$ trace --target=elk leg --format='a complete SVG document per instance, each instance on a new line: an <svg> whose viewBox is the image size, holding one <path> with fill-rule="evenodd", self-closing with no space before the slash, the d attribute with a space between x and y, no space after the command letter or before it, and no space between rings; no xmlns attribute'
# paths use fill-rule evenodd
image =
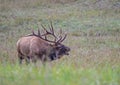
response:
<svg viewBox="0 0 120 85"><path fill-rule="evenodd" d="M35 62L37 61L36 56L32 57L34 56L31 56L31 59L33 63L37 63Z"/></svg>
<svg viewBox="0 0 120 85"><path fill-rule="evenodd" d="M28 55L27 58L24 60L26 60L26 64L29 64L30 62L30 57Z"/></svg>
<svg viewBox="0 0 120 85"><path fill-rule="evenodd" d="M43 55L41 59L41 61L44 67L46 65L46 61L45 63L46 59L46 55Z"/></svg>
<svg viewBox="0 0 120 85"><path fill-rule="evenodd" d="M22 63L23 58L21 54L18 53L18 60L21 65Z"/></svg>
<svg viewBox="0 0 120 85"><path fill-rule="evenodd" d="M19 63L22 64L22 62L23 58L21 57L19 57Z"/></svg>

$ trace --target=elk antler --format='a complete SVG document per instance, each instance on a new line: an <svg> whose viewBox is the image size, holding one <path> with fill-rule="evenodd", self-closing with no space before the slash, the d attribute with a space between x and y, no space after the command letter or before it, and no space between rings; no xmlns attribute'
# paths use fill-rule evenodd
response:
<svg viewBox="0 0 120 85"><path fill-rule="evenodd" d="M54 29L52 23L52 21L50 21L50 25L48 25L49 27L49 32L41 23L41 25L45 32L44 34L41 34L39 28L38 31L38 35L34 33L34 32L33 30L33 35L37 36L46 41L57 44L58 43L59 43L63 42L66 38L67 34L66 33L64 37L62 37L62 30L60 30L59 40L58 38L55 34ZM54 38L54 40L49 40L47 37L47 35L52 35ZM44 35L44 39L43 37Z"/></svg>
<svg viewBox="0 0 120 85"><path fill-rule="evenodd" d="M43 29L44 29L46 33L43 35L47 36L45 35L51 35L55 38L55 42L57 38L54 32L53 25L52 27L52 23L51 21L49 26L48 24L49 28L49 31L47 30L46 29L43 25L41 25Z"/></svg>
<svg viewBox="0 0 120 85"><path fill-rule="evenodd" d="M67 34L65 34L64 38L63 36L63 39L61 35L60 39L57 40L57 43L60 43L64 41L67 36Z"/></svg>

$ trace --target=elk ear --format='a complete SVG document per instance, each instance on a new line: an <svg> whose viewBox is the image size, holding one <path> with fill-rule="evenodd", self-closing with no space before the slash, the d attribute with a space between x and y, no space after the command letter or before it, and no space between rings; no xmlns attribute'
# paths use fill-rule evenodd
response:
<svg viewBox="0 0 120 85"><path fill-rule="evenodd" d="M60 45L55 43L56 44L51 44L51 46L57 50L58 50L62 47Z"/></svg>
<svg viewBox="0 0 120 85"><path fill-rule="evenodd" d="M54 44L48 44L54 48L56 48L56 45Z"/></svg>
<svg viewBox="0 0 120 85"><path fill-rule="evenodd" d="M59 45L55 46L56 51L57 50L60 50L61 46Z"/></svg>

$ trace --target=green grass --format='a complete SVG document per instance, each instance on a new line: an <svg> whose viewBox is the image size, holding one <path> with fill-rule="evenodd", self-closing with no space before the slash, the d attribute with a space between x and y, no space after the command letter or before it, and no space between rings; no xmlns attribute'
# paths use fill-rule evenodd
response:
<svg viewBox="0 0 120 85"><path fill-rule="evenodd" d="M120 80L120 68L112 68L108 66L99 68L88 68L86 69L82 68L78 68L74 69L74 67L66 65L60 65L56 64L55 66L47 65L44 67L38 68L40 67L35 67L32 65L27 66L21 65L23 66L15 65L1 65L0 68L0 84L3 85L27 85L25 84L34 85L34 84L37 85L82 85L80 84L89 85L119 85L120 83L119 78Z"/></svg>
<svg viewBox="0 0 120 85"><path fill-rule="evenodd" d="M97 0L49 0L51 1L46 0L42 1L42 0L13 0L2 0L0 4L0 85L119 85L120 83L120 26L120 15L119 17L120 12L119 8L114 8L115 4L119 2L118 0L112 0L104 2L108 7L104 7L102 0L96 4L92 4ZM60 27L68 34L67 39L63 43L71 48L70 56L64 56L60 59L52 62L47 62L46 66L44 68L39 61L36 66L31 63L30 65L19 65L18 62L16 47L16 43L19 38L28 34L30 34L32 29L37 30L38 28L41 29L41 23L47 27L51 19L54 25L55 31L58 31ZM104 8L100 8L98 4L101 4Z"/></svg>

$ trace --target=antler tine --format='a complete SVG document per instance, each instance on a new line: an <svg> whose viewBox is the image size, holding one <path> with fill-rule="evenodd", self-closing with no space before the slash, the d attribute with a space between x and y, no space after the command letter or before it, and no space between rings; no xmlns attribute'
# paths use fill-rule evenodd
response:
<svg viewBox="0 0 120 85"><path fill-rule="evenodd" d="M60 37L60 39L56 42L59 43L60 43L64 41L67 36L67 34L64 34L66 35L62 38L61 34Z"/></svg>
<svg viewBox="0 0 120 85"><path fill-rule="evenodd" d="M45 27L41 24L42 28L46 31L46 34L52 34L48 31L47 31Z"/></svg>
<svg viewBox="0 0 120 85"><path fill-rule="evenodd" d="M52 32L54 37L55 37L55 42L57 38L55 34L53 24L52 26L52 21L50 21L51 29Z"/></svg>
<svg viewBox="0 0 120 85"><path fill-rule="evenodd" d="M50 29L54 35L54 29L53 28L52 21L50 21L51 29Z"/></svg>
<svg viewBox="0 0 120 85"><path fill-rule="evenodd" d="M32 30L32 34L35 35L34 30Z"/></svg>
<svg viewBox="0 0 120 85"><path fill-rule="evenodd" d="M57 41L58 44L62 39L62 29L58 30L60 31L59 39Z"/></svg>
<svg viewBox="0 0 120 85"><path fill-rule="evenodd" d="M40 30L38 28L38 35L41 36Z"/></svg>
<svg viewBox="0 0 120 85"><path fill-rule="evenodd" d="M59 41L62 42L66 39L67 35L66 33L64 37L65 38L63 38Z"/></svg>
<svg viewBox="0 0 120 85"><path fill-rule="evenodd" d="M62 37L60 34L59 38L60 37L57 41L58 44L61 40L62 38Z"/></svg>
<svg viewBox="0 0 120 85"><path fill-rule="evenodd" d="M50 30L51 36L52 34L55 38L56 39L57 38L54 32L54 27L53 29L52 21L50 21L50 25L48 25Z"/></svg>
<svg viewBox="0 0 120 85"><path fill-rule="evenodd" d="M46 29L41 23L42 28L46 31Z"/></svg>
<svg viewBox="0 0 120 85"><path fill-rule="evenodd" d="M52 35L53 33L51 29L50 25L48 25L49 29L51 33Z"/></svg>

